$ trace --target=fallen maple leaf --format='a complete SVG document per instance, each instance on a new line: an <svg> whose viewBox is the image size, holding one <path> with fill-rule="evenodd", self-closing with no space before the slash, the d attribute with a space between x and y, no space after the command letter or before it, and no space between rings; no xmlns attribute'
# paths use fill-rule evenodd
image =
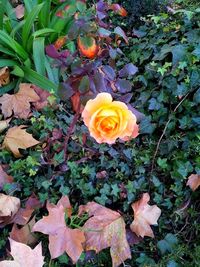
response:
<svg viewBox="0 0 200 267"><path fill-rule="evenodd" d="M3 169L1 165L0 166L0 188L2 188L4 184L8 183L12 183L13 181L13 177L7 174Z"/></svg>
<svg viewBox="0 0 200 267"><path fill-rule="evenodd" d="M33 138L31 134L27 133L25 129L23 129L27 126L21 125L19 126L17 126L10 128L6 134L3 144L3 147L7 149L13 153L16 158L17 156L17 158L22 156L19 151L19 149L26 149L28 148L36 145L40 142Z"/></svg>
<svg viewBox="0 0 200 267"><path fill-rule="evenodd" d="M154 237L154 235L150 225L157 225L157 221L160 216L161 212L160 207L159 209L156 205L150 206L148 203L150 199L150 197L148 193L144 193L141 199L131 205L134 211L134 220L131 225L130 227L132 231L136 233L137 236L145 237L144 236Z"/></svg>
<svg viewBox="0 0 200 267"><path fill-rule="evenodd" d="M20 208L17 213L16 213L14 217L13 216L10 223L14 222L15 223L19 224L20 225L25 225L29 220L34 210L35 209L32 209L27 207L25 208Z"/></svg>
<svg viewBox="0 0 200 267"><path fill-rule="evenodd" d="M47 106L49 102L48 101L48 97L52 95L47 91L40 88L34 85L32 87L35 91L39 97L39 101L38 99L37 101L33 103L33 106L38 110L40 110Z"/></svg>
<svg viewBox="0 0 200 267"><path fill-rule="evenodd" d="M90 202L83 206L80 206L79 211L79 217L85 212L89 213L90 218L86 222L83 227L85 231L86 243L86 250L95 250L97 253L106 248L110 247L110 251L112 259L112 266L114 267L118 266L126 260L126 259L131 258L130 248L126 238L125 222L121 215L117 212L110 209L104 207L94 202Z"/></svg>
<svg viewBox="0 0 200 267"><path fill-rule="evenodd" d="M37 239L33 234L32 231L31 233L33 227L35 223L35 217L33 217L31 221L23 226L20 230L16 224L13 225L12 230L10 234L10 238L18 242L23 243L27 245L32 245L36 243Z"/></svg>
<svg viewBox="0 0 200 267"><path fill-rule="evenodd" d="M67 253L74 263L76 263L80 256L83 251L83 247L82 245L85 241L84 232L78 229L71 229L66 226L65 219L65 215L71 216L71 211L72 209L68 197L61 197L61 199L56 205L48 203L47 207L49 214L48 216L45 216L34 225L32 231L37 231L49 235L49 248L52 259L57 258L65 252Z"/></svg>
<svg viewBox="0 0 200 267"><path fill-rule="evenodd" d="M188 178L187 185L193 190L191 191L195 191L200 185L200 175L198 174L193 174L189 176Z"/></svg>
<svg viewBox="0 0 200 267"><path fill-rule="evenodd" d="M21 83L19 87L19 91L15 94L11 95L9 94L5 94L1 97L0 98L1 109L4 116L6 118L10 117L13 112L15 117L23 118L24 119L28 118L28 117L30 113L30 102L35 102L39 100L40 98L35 91L32 86L32 84L25 83Z"/></svg>
<svg viewBox="0 0 200 267"><path fill-rule="evenodd" d="M7 85L10 81L10 73L8 67L3 67L5 68L1 68L0 71L0 87L4 86L2 85Z"/></svg>
<svg viewBox="0 0 200 267"><path fill-rule="evenodd" d="M4 131L9 125L9 123L11 119L7 119L7 120L0 121L0 133Z"/></svg>
<svg viewBox="0 0 200 267"><path fill-rule="evenodd" d="M26 225L30 219L35 208L40 207L41 205L35 195L33 195L29 197L25 204L25 208L21 208L19 207L16 213L9 216L0 216L0 228L1 228L9 224L13 223L21 225Z"/></svg>
<svg viewBox="0 0 200 267"><path fill-rule="evenodd" d="M44 264L44 258L42 255L42 247L40 242L34 249L32 249L28 246L22 243L17 242L9 238L10 243L11 251L10 253L14 260L15 261L7 261L7 260L0 262L0 267L42 267Z"/></svg>
<svg viewBox="0 0 200 267"><path fill-rule="evenodd" d="M1 217L8 216L13 216L19 210L20 206L20 199L12 196L6 195L2 193L0 193L0 215Z"/></svg>

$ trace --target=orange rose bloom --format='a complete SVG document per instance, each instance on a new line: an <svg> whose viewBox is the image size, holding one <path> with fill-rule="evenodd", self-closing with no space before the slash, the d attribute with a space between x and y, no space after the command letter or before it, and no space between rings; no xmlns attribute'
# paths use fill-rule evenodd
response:
<svg viewBox="0 0 200 267"><path fill-rule="evenodd" d="M125 103L118 101L112 101L112 96L108 93L99 93L95 99L88 101L82 113L82 116L85 124L88 128L91 136L99 143L106 143L111 144L115 143L116 139L119 138L125 141L130 140L128 139L135 138L138 134L139 128L136 122L136 116L130 111Z"/></svg>

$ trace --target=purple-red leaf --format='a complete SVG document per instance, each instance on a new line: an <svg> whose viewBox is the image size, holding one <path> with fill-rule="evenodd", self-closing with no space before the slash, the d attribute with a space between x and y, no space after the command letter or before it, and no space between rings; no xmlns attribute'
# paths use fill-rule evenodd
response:
<svg viewBox="0 0 200 267"><path fill-rule="evenodd" d="M126 80L122 79L117 79L116 83L115 83L117 90L121 93L126 93L131 91L132 86L130 82Z"/></svg>
<svg viewBox="0 0 200 267"><path fill-rule="evenodd" d="M125 33L121 28L122 27L117 26L119 27L117 27L114 29L114 33L123 38L128 45L128 38Z"/></svg>
<svg viewBox="0 0 200 267"><path fill-rule="evenodd" d="M53 58L57 59L55 58L59 58L59 53L54 45L50 44L52 45L48 45L46 48L46 53L49 57Z"/></svg>
<svg viewBox="0 0 200 267"><path fill-rule="evenodd" d="M103 71L110 80L114 80L116 77L115 70L114 72L113 68L108 65L104 65L102 68Z"/></svg>
<svg viewBox="0 0 200 267"><path fill-rule="evenodd" d="M136 66L131 63L127 64L119 71L119 76L122 77L126 77L134 75L137 73L138 69Z"/></svg>

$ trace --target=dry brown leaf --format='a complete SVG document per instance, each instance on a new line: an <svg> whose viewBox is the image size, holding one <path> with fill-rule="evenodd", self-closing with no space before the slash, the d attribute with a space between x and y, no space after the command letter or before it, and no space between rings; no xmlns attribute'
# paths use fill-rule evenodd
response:
<svg viewBox="0 0 200 267"><path fill-rule="evenodd" d="M134 220L131 225L130 227L132 231L136 233L138 237L139 236L143 237L145 236L154 237L154 235L150 225L157 225L157 221L161 214L161 210L156 205L150 206L148 203L150 199L150 197L148 193L144 193L141 199L131 205L134 211Z"/></svg>
<svg viewBox="0 0 200 267"><path fill-rule="evenodd" d="M56 205L48 203L47 207L49 214L48 216L45 216L40 220L33 226L33 231L37 231L49 235L49 248L52 259L57 258L65 252L67 253L74 263L76 263L80 256L83 251L83 244L85 240L84 234L81 230L77 229L71 229L66 226L65 219L65 215L71 216L71 211L72 207L67 196L61 198L61 199Z"/></svg>
<svg viewBox="0 0 200 267"><path fill-rule="evenodd" d="M80 99L80 94L81 93L77 92L71 97L71 100L73 111L77 113L78 112L80 112L80 108L81 104Z"/></svg>
<svg viewBox="0 0 200 267"><path fill-rule="evenodd" d="M37 239L32 232L31 233L33 227L35 223L35 217L33 217L31 221L23 226L20 230L16 224L13 225L12 230L10 234L10 238L18 242L23 243L27 245L34 245L37 241Z"/></svg>
<svg viewBox="0 0 200 267"><path fill-rule="evenodd" d="M0 133L4 131L9 125L9 123L11 119L7 119L7 120L0 121Z"/></svg>
<svg viewBox="0 0 200 267"><path fill-rule="evenodd" d="M130 248L126 238L126 234L125 223L123 217L119 213L112 210L104 207L94 202L90 202L83 206L80 206L79 211L79 217L82 213L87 212L90 217L86 222L83 227L85 231L86 243L86 250L95 250L97 253L106 248L110 247L110 251L112 259L112 266L116 267L123 263L126 259L131 258Z"/></svg>
<svg viewBox="0 0 200 267"><path fill-rule="evenodd" d="M35 209L32 209L27 207L25 208L20 208L13 218L12 219L11 223L13 222L20 225L25 225L29 220L34 210Z"/></svg>
<svg viewBox="0 0 200 267"><path fill-rule="evenodd" d="M0 98L1 109L4 116L6 118L10 117L14 112L14 116L17 117L24 119L28 118L28 117L30 113L30 102L35 102L39 100L40 99L36 92L34 90L32 84L25 83L21 83L19 87L19 91L15 94L11 95L9 94L5 94L1 97Z"/></svg>
<svg viewBox="0 0 200 267"><path fill-rule="evenodd" d="M188 177L187 185L194 191L200 186L200 175L196 174L193 174Z"/></svg>
<svg viewBox="0 0 200 267"><path fill-rule="evenodd" d="M0 193L0 216L14 216L12 215L16 214L20 207L20 199L12 196L6 195L2 193Z"/></svg>
<svg viewBox="0 0 200 267"><path fill-rule="evenodd" d="M11 251L10 253L14 260L12 261L3 261L0 263L0 267L42 267L44 264L44 258L42 255L42 247L40 242L34 249L32 249L28 246L22 243L17 242L9 238L10 243Z"/></svg>
<svg viewBox="0 0 200 267"><path fill-rule="evenodd" d="M17 158L22 156L19 151L19 149L26 149L28 148L36 145L40 142L33 138L31 134L27 133L25 129L23 129L27 126L21 125L19 126L17 126L10 128L6 134L3 144L3 147L7 149L13 153L16 158Z"/></svg>
<svg viewBox="0 0 200 267"><path fill-rule="evenodd" d="M33 103L33 104L36 109L36 110L40 110L47 106L49 102L48 103L48 98L51 94L47 91L40 88L34 85L33 84L33 88L39 97L39 100Z"/></svg>
<svg viewBox="0 0 200 267"><path fill-rule="evenodd" d="M14 214L10 216L0 216L0 228L4 227L9 224L14 223L19 225L23 225L23 226L28 223L30 219L35 208L40 207L41 207L41 205L35 195L33 193L33 195L29 197L25 204L25 208L19 208L17 212Z"/></svg>
<svg viewBox="0 0 200 267"><path fill-rule="evenodd" d="M40 208L42 205L38 198L35 194L36 193L32 193L30 197L27 199L26 204L27 205L25 205L27 209L33 209Z"/></svg>
<svg viewBox="0 0 200 267"><path fill-rule="evenodd" d="M2 188L4 184L8 183L12 183L13 181L13 177L7 174L3 169L1 165L0 166L0 188Z"/></svg>
<svg viewBox="0 0 200 267"><path fill-rule="evenodd" d="M5 85L9 84L10 80L10 72L8 67L3 67L5 68L1 68L0 71L0 87L1 87Z"/></svg>

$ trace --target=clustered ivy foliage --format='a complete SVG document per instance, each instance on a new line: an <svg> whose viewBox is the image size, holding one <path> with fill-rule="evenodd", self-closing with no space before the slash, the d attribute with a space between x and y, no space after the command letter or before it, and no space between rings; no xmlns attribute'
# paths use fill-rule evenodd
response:
<svg viewBox="0 0 200 267"><path fill-rule="evenodd" d="M131 223L133 216L129 205L139 198L142 192L149 192L153 202L161 208L162 214L159 220L159 226L154 228L155 239L146 238L132 247L132 253L133 259L126 262L131 266L200 266L200 247L198 236L200 231L199 222L199 191L192 193L186 185L187 177L192 173L200 173L200 114L199 110L200 96L200 43L199 17L198 13L191 13L179 12L175 14L164 14L149 18L142 27L133 30L129 45L124 44L122 50L115 47L116 51L120 53L115 56L117 77L113 72L112 62L103 69L107 75L105 81L97 71L100 63L104 66L108 57L103 58L95 63L85 62L84 66L71 67L71 61L66 67L61 64L63 59L62 52L56 52L52 46L47 52L56 59L57 66L61 67L62 83L60 87L60 94L61 100L54 101L50 107L46 107L40 112L34 111L32 118L27 121L28 129L42 144L41 150L34 150L23 151L24 158L16 159L7 151L1 149L0 154L2 164L9 164L9 174L15 178L15 184L5 185L3 189L5 193L10 194L14 192L19 198L24 199L35 192L43 203L47 200L54 203L60 198L61 194L69 195L72 203L76 205L86 203L93 200L112 209L119 210L124 216L127 224ZM106 81L106 90L111 90L109 86L113 80L116 84L122 77L118 74L124 65L131 61L138 69L138 73L134 77L127 75L114 95L118 99L120 94L140 112L138 117L142 118L140 124L140 135L134 140L125 143L120 141L111 146L104 144L99 145L89 136L88 131L78 116L74 121L76 110L70 97L77 94L88 92L88 79L93 81L99 93L101 83ZM109 266L108 255L106 251L96 256L88 254L80 260L77 266ZM67 257L63 256L52 262L50 266L72 266ZM4 247L9 231L4 229L1 233L1 253L4 254ZM74 91L75 86L74 81L65 74L71 69L74 78L78 79L79 83L78 91ZM133 88L126 91L126 84L133 83ZM13 125L21 124L21 120L14 120ZM63 96L64 89L68 89L69 94ZM68 136L67 147L63 146ZM109 45L109 50L112 54L113 50ZM133 73L133 65L128 65L131 69ZM0 142L5 136L0 135ZM41 236L47 244L48 240ZM48 255L48 247L44 255Z"/></svg>
<svg viewBox="0 0 200 267"><path fill-rule="evenodd" d="M191 13L186 10L182 10L171 14L163 14L159 16L154 16L146 20L146 24L138 29L133 29L132 50L125 50L132 62L138 66L140 73L134 81L134 103L136 107L147 115L141 124L141 133L150 135L147 140L142 134L144 140L143 147L146 139L146 145L149 162L146 164L145 177L149 177L150 187L154 192L154 201L161 204L163 212L162 216L163 224L160 229L162 234L169 232L175 234L180 245L188 247L196 255L194 251L199 248L199 241L194 237L198 236L199 228L199 215L198 211L199 205L199 193L191 194L186 187L186 179L192 172L199 173L200 147L199 137L200 129L200 114L199 109L200 97L200 73L199 69L200 51L199 43L200 39L199 22L199 11ZM177 264L168 266L178 266L184 264L188 266L199 266L199 261L194 259L192 263L188 260L188 253L182 253L182 259L176 259ZM165 242L159 241L157 244L163 255L168 250ZM155 166L152 165L152 159L156 155ZM168 219L165 217L168 213ZM161 142L158 140L162 137Z"/></svg>
<svg viewBox="0 0 200 267"><path fill-rule="evenodd" d="M132 0L124 1L122 0L118 2L123 5L127 10L129 14L128 19L127 17L128 22L132 25L138 25L143 24L142 19L148 15L152 15L153 14L155 15L165 10L165 5L166 3L171 1L161 0Z"/></svg>

